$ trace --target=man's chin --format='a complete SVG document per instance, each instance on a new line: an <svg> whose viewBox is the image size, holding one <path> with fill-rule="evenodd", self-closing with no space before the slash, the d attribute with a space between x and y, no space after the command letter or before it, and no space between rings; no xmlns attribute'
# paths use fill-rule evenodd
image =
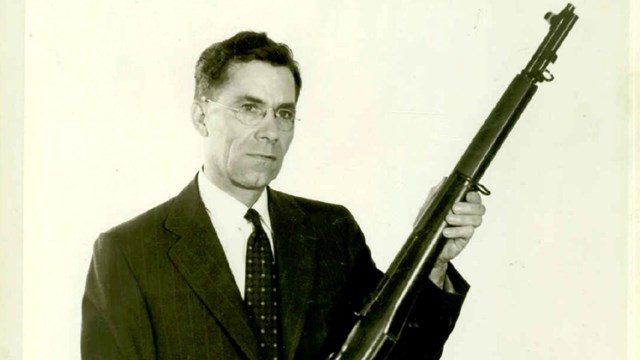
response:
<svg viewBox="0 0 640 360"><path fill-rule="evenodd" d="M275 176L267 176L262 174L258 176L246 177L233 182L233 185L243 189L248 190L260 191L267 187L274 178L275 180Z"/></svg>

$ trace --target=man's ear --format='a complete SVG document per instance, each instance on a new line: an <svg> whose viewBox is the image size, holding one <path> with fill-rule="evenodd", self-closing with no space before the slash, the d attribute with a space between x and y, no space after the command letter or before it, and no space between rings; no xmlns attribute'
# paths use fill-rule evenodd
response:
<svg viewBox="0 0 640 360"><path fill-rule="evenodd" d="M201 136L206 137L208 136L208 131L205 122L205 113L203 108L201 104L196 101L194 101L191 106L191 117L193 125L196 130Z"/></svg>

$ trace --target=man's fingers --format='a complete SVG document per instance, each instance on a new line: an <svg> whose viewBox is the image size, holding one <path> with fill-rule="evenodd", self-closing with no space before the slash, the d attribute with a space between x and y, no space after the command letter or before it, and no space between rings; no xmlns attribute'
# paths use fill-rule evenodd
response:
<svg viewBox="0 0 640 360"><path fill-rule="evenodd" d="M448 244L452 244L454 250L449 252L448 258L453 258L459 253L473 235L475 228L481 225L482 221L482 217L486 211L485 207L482 203L479 192L471 191L466 194L465 201L455 203L445 219L448 225L443 231L443 236L450 240ZM451 248L449 245L444 249Z"/></svg>
<svg viewBox="0 0 640 360"><path fill-rule="evenodd" d="M486 209L484 205L479 203L463 202L458 202L453 205L452 212L457 215L484 215Z"/></svg>
<svg viewBox="0 0 640 360"><path fill-rule="evenodd" d="M478 203L478 204L482 203L481 197L479 193L475 191L471 191L466 194L466 201L472 203Z"/></svg>
<svg viewBox="0 0 640 360"><path fill-rule="evenodd" d="M443 235L447 238L451 239L460 238L469 238L473 235L474 231L474 227L472 226L461 226L457 227L448 227L443 230Z"/></svg>
<svg viewBox="0 0 640 360"><path fill-rule="evenodd" d="M450 214L446 216L446 221L449 225L458 226L472 226L477 227L482 224L482 215L466 215Z"/></svg>

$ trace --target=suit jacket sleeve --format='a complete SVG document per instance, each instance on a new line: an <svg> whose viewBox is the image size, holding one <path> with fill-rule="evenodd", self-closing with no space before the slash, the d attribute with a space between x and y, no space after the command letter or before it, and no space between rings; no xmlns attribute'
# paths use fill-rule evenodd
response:
<svg viewBox="0 0 640 360"><path fill-rule="evenodd" d="M95 243L93 255L87 278L85 292L82 303L81 351L83 360L138 359L155 359L152 329L143 297L126 258L117 246L117 242L112 237L103 234Z"/></svg>
<svg viewBox="0 0 640 360"><path fill-rule="evenodd" d="M427 280L422 293L419 298L408 325L394 351L394 359L440 359L443 351L444 345L454 328L469 286L450 263L447 275L454 285L457 293L447 293L435 286L431 281Z"/></svg>
<svg viewBox="0 0 640 360"><path fill-rule="evenodd" d="M402 336L392 353L391 359L439 359L442 353L446 341L453 330L469 286L451 264L447 274L457 293L447 293L435 286L431 281L427 280L423 290L411 315L409 323ZM348 214L346 224L351 264L349 271L352 275L351 286L352 291L350 295L352 310L357 312L363 306L369 296L375 289L383 274L375 267L369 250L364 241L364 236L350 213Z"/></svg>

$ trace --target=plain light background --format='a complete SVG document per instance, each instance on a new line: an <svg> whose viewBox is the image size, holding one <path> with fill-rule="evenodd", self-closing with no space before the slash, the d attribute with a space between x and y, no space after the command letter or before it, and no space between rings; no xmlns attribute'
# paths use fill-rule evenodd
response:
<svg viewBox="0 0 640 360"><path fill-rule="evenodd" d="M23 129L24 107L24 7L22 3L0 0L0 359L5 360L21 359L22 325L22 272L23 186Z"/></svg>
<svg viewBox="0 0 640 360"><path fill-rule="evenodd" d="M274 39L290 45L302 69L303 85L299 106L300 122L284 168L272 187L294 194L347 205L361 224L378 265L384 270L406 238L413 220L430 187L447 175L509 81L525 64L549 28L542 18L546 11L560 11L567 3L555 1L368 1L357 4L334 1L310 2L145 2L117 1L106 2L34 1L26 3L25 45L26 49L25 99L23 359L79 359L80 303L93 242L99 233L177 194L195 174L201 162L200 141L190 124L189 108L193 92L193 66L203 48L244 29L266 31ZM629 120L628 105L628 2L575 1L580 19L560 50L558 63L550 68L557 80L543 85L482 181L494 193L484 200L488 208L484 223L455 264L473 286L456 328L445 348L443 359L622 359L627 348L627 224Z"/></svg>

